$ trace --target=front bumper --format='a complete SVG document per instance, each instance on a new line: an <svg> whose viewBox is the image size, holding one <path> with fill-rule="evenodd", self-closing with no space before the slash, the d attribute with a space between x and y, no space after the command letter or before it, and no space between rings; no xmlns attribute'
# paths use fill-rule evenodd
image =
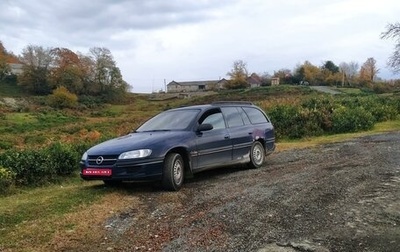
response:
<svg viewBox="0 0 400 252"><path fill-rule="evenodd" d="M108 166L104 166L90 165L86 162L81 161L80 166L81 170L80 175L82 179L87 180L108 180L129 181L152 180L161 180L163 171L163 159L153 159L151 160L134 160L136 161L129 160L125 161L118 160L114 165ZM103 170L111 169L111 176L93 175L84 175L83 172L84 169L90 169Z"/></svg>

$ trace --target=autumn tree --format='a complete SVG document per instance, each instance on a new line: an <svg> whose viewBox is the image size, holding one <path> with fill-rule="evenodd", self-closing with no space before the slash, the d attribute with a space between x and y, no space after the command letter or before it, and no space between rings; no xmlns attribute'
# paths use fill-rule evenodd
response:
<svg viewBox="0 0 400 252"><path fill-rule="evenodd" d="M295 78L301 82L302 81L307 82L312 85L317 85L319 81L320 73L320 68L312 64L308 61L305 61L303 65L299 65L295 71Z"/></svg>
<svg viewBox="0 0 400 252"><path fill-rule="evenodd" d="M84 77L85 73L79 58L77 54L66 48L55 48L50 51L52 58L52 67L51 72L50 79L52 86L57 87L63 86L73 93L78 94L82 94L84 89Z"/></svg>
<svg viewBox="0 0 400 252"><path fill-rule="evenodd" d="M8 52L3 45L3 44L0 40L0 80L4 80L7 76L10 76L11 72L10 62L11 63L19 63L18 59L12 52Z"/></svg>
<svg viewBox="0 0 400 252"><path fill-rule="evenodd" d="M321 66L320 81L321 83L325 83L327 85L337 85L341 80L341 75L339 72L339 67L332 62L333 61L328 60Z"/></svg>
<svg viewBox="0 0 400 252"><path fill-rule="evenodd" d="M226 74L230 77L230 79L227 84L226 88L231 89L237 89L244 88L248 87L248 84L246 80L248 76L247 65L244 61L240 60L236 60L238 61L234 61L232 70Z"/></svg>
<svg viewBox="0 0 400 252"><path fill-rule="evenodd" d="M32 93L40 95L47 94L51 92L52 88L48 79L50 69L50 65L52 61L52 57L49 49L45 49L40 46L29 45L23 49L22 54L19 59L24 64L23 68L23 72L18 78L18 83Z"/></svg>
<svg viewBox="0 0 400 252"><path fill-rule="evenodd" d="M371 57L372 58L368 58L361 67L359 74L359 76L361 84L368 84L373 83L376 77L379 70L376 65L376 61L375 59Z"/></svg>
<svg viewBox="0 0 400 252"><path fill-rule="evenodd" d="M1 41L0 42L0 80L3 80L8 73L9 75L10 69L10 68L7 61L7 52L4 47Z"/></svg>
<svg viewBox="0 0 400 252"><path fill-rule="evenodd" d="M395 39L395 46L394 51L392 55L389 59L388 62L388 66L392 69L394 73L400 73L400 22L395 23L387 25L387 30L381 34L381 38L383 39L387 39L392 38L390 39Z"/></svg>

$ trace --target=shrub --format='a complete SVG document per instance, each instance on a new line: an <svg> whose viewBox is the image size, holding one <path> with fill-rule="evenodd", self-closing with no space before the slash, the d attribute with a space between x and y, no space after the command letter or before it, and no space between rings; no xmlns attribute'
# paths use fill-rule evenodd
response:
<svg viewBox="0 0 400 252"><path fill-rule="evenodd" d="M14 186L15 180L15 173L8 169L1 166L0 167L0 194L6 194L10 192Z"/></svg>
<svg viewBox="0 0 400 252"><path fill-rule="evenodd" d="M20 151L12 150L8 150L0 155L0 165L7 167L16 174L16 185L38 185L46 183L55 179L56 174L54 170L50 167L46 165L48 161L48 157L42 154L40 150L26 150Z"/></svg>
<svg viewBox="0 0 400 252"><path fill-rule="evenodd" d="M83 152L84 147L81 145L74 147L70 145L58 143L55 143L43 149L36 149L16 150L14 149L8 150L0 154L0 166L6 167L15 174L15 181L16 185L22 185L35 186L53 182L56 182L60 176L70 175L76 170L78 169L79 159Z"/></svg>
<svg viewBox="0 0 400 252"><path fill-rule="evenodd" d="M293 106L289 105L279 105L269 110L269 116L270 116L275 128L276 137L279 139L286 138L301 138L305 136L310 136L319 135L323 133L323 129L321 127L321 116L318 110L311 110Z"/></svg>
<svg viewBox="0 0 400 252"><path fill-rule="evenodd" d="M62 109L63 108L74 108L77 106L78 102L78 97L74 94L68 91L68 89L62 86L55 89L52 94L48 96L48 104L53 107Z"/></svg>
<svg viewBox="0 0 400 252"><path fill-rule="evenodd" d="M333 111L332 118L332 130L334 133L338 133L355 132L363 130L367 130L372 129L375 122L375 119L371 113L367 111L362 107L354 108L353 109L342 106Z"/></svg>
<svg viewBox="0 0 400 252"><path fill-rule="evenodd" d="M49 163L46 165L50 165L54 169L56 174L60 176L69 175L73 173L76 169L81 154L75 152L70 145L62 144L57 142L51 145L47 148L43 150L44 154L49 157Z"/></svg>

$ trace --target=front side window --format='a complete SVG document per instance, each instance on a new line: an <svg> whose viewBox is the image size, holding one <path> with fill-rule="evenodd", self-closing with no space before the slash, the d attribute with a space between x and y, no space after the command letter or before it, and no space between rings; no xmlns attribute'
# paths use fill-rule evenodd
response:
<svg viewBox="0 0 400 252"><path fill-rule="evenodd" d="M217 113L213 113L208 115L204 118L205 119L200 121L200 124L211 124L213 127L213 129L222 129L226 127L225 124L223 116L221 112L215 112Z"/></svg>

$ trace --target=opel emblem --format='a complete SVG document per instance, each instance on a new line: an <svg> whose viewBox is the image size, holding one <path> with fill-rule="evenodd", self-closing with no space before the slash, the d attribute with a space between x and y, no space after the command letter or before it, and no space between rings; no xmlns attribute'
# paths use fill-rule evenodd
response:
<svg viewBox="0 0 400 252"><path fill-rule="evenodd" d="M102 163L104 160L105 159L101 156L99 156L96 160L96 164L98 165L102 164Z"/></svg>

